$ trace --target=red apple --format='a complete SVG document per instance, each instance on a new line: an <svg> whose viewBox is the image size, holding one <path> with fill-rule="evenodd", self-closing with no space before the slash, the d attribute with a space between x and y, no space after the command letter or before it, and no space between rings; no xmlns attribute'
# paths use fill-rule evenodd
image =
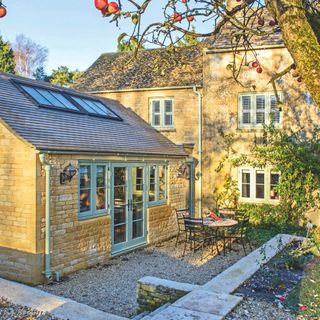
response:
<svg viewBox="0 0 320 320"><path fill-rule="evenodd" d="M259 74L263 72L263 69L261 67L257 67L259 68L256 68L256 72L259 73Z"/></svg>
<svg viewBox="0 0 320 320"><path fill-rule="evenodd" d="M6 8L4 6L0 6L0 18L2 18L6 16L7 12Z"/></svg>
<svg viewBox="0 0 320 320"><path fill-rule="evenodd" d="M108 6L108 12L112 14L117 13L119 10L119 5L115 2L110 2Z"/></svg>
<svg viewBox="0 0 320 320"><path fill-rule="evenodd" d="M259 65L257 61L253 61L255 62L252 62L252 66L253 68L257 68Z"/></svg>
<svg viewBox="0 0 320 320"><path fill-rule="evenodd" d="M102 16L106 16L107 12L108 14L108 9L106 8L101 10Z"/></svg>
<svg viewBox="0 0 320 320"><path fill-rule="evenodd" d="M186 4L187 2L187 0L181 0L182 2L182 3Z"/></svg>
<svg viewBox="0 0 320 320"><path fill-rule="evenodd" d="M191 22L194 20L194 16L188 16L187 19L190 23Z"/></svg>
<svg viewBox="0 0 320 320"><path fill-rule="evenodd" d="M108 1L106 0L95 0L94 3L95 3L95 7L99 10L103 10L107 8L108 4Z"/></svg>
<svg viewBox="0 0 320 320"><path fill-rule="evenodd" d="M276 25L276 21L272 20L270 21L269 22L269 26L271 26L272 27Z"/></svg>
<svg viewBox="0 0 320 320"><path fill-rule="evenodd" d="M171 20L174 22L180 22L182 19L182 15L178 13L174 13L171 17Z"/></svg>

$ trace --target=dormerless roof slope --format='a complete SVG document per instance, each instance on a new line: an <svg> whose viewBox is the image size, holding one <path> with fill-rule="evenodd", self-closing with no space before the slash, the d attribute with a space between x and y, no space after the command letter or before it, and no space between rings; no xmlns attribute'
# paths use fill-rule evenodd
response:
<svg viewBox="0 0 320 320"><path fill-rule="evenodd" d="M28 79L0 72L0 118L12 131L35 147L36 149L45 151L91 152L151 155L185 156L184 152L177 146L150 126L133 112L114 100L99 98L95 96L86 95L79 91L53 86L47 83ZM63 91L68 94L78 94L97 100L97 98L122 119L122 121L84 114L59 110L41 106L34 101L17 86L16 82L34 86L41 86L58 91Z"/></svg>
<svg viewBox="0 0 320 320"><path fill-rule="evenodd" d="M134 89L164 87L178 87L198 85L201 86L203 77L203 47L201 45L187 47L177 48L175 52L165 49L151 49L139 51L135 58L131 52L126 52L106 53L101 55L87 71L77 81L74 88L84 91L96 91L113 90Z"/></svg>

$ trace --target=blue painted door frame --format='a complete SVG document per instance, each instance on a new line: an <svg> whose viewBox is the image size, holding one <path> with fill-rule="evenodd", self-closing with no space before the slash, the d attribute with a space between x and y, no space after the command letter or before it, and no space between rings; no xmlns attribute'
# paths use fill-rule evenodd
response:
<svg viewBox="0 0 320 320"><path fill-rule="evenodd" d="M147 167L145 163L120 163L112 163L111 168L111 186L110 201L112 220L111 228L112 248L112 255L114 255L145 244L147 237L146 208L147 210ZM118 174L118 178L114 176ZM138 176L138 171L141 174Z"/></svg>

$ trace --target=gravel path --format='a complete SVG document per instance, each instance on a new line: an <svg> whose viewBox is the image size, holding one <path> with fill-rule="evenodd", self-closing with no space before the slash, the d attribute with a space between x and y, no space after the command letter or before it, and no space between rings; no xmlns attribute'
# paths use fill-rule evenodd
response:
<svg viewBox="0 0 320 320"><path fill-rule="evenodd" d="M235 310L226 317L226 320L269 320L294 320L297 318L289 312L282 309L280 309L275 306L270 302L254 300L253 298L244 298L240 305L237 306Z"/></svg>
<svg viewBox="0 0 320 320"><path fill-rule="evenodd" d="M183 245L175 246L175 239L162 243L161 246L153 246L124 255L113 259L105 265L81 271L72 275L61 282L38 287L41 289L54 294L63 296L88 305L106 312L128 317L134 315L137 307L136 300L136 285L138 280L144 276L154 276L166 279L194 284L202 285L245 255L241 247L235 244L233 251L227 252L226 256L211 255L209 250L202 253L199 251L195 253L187 251L185 258L180 258L183 251Z"/></svg>
<svg viewBox="0 0 320 320"><path fill-rule="evenodd" d="M50 315L50 314L37 311L24 306L16 305L11 303L7 300L1 297L0 298L0 319L3 320L59 320L59 319Z"/></svg>

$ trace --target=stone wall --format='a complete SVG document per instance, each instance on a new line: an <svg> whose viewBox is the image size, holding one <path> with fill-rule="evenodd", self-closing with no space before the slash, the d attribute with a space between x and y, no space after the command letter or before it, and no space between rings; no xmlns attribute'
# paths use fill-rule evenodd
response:
<svg viewBox="0 0 320 320"><path fill-rule="evenodd" d="M177 282L154 277L148 276L139 280L137 284L137 291L138 313L146 311L152 311L163 305L167 303L172 303L193 290L200 286Z"/></svg>
<svg viewBox="0 0 320 320"><path fill-rule="evenodd" d="M34 149L26 143L17 138L8 128L1 123L0 126L0 225L0 276L30 283L32 277L38 280L41 276L41 268L38 268L39 258L36 251L36 187L36 154Z"/></svg>
<svg viewBox="0 0 320 320"><path fill-rule="evenodd" d="M63 185L60 184L60 173L71 162L77 169L79 160L93 160L93 156L69 155L50 155L48 159L52 167L51 182L51 259L51 263L52 271L56 271L62 274L67 274L107 261L111 256L111 216L107 215L83 220L78 220L78 174L73 178L71 182L67 182ZM175 235L177 231L176 218L174 208L177 205L181 205L181 198L184 196L179 197L180 188L179 179L174 175L169 174L168 181L168 187L169 199L168 204L148 208L147 213L148 243L155 243L171 237ZM42 224L45 216L45 209L44 182L45 176L43 171L38 170L38 191L41 202L39 205L40 220ZM38 230L38 240L43 251L44 249L44 230L43 225ZM110 160L123 161L123 159L118 157L109 157L97 156L94 160ZM174 166L177 161L173 160L169 162L169 167ZM174 204L170 199L172 194L174 194ZM175 179L176 183L172 184L170 179ZM142 160L136 157L135 161Z"/></svg>
<svg viewBox="0 0 320 320"><path fill-rule="evenodd" d="M211 52L204 55L204 65L208 66L204 69L203 110L204 127L203 134L203 200L204 208L211 208L215 205L212 194L214 188L222 186L226 172L231 173L235 179L238 179L238 170L231 170L225 162L225 169L220 172L215 171L224 153L225 142L220 133L234 134L234 143L233 148L239 154L243 153L248 154L255 141L262 137L263 129L240 129L238 125L238 97L240 93L257 92L274 92L272 86L269 82L275 71L280 71L292 64L292 60L286 49L282 48L257 50L258 59L263 69L263 73L259 74L252 68L245 66L239 80L247 87L243 87L234 80L231 73L226 67L233 59L233 52ZM283 93L283 121L282 126L283 130L305 128L307 132L320 123L319 109L305 96L307 91L304 85L296 81L290 73L277 82L278 90ZM248 61L257 59L248 55ZM238 59L241 59L243 53L239 52Z"/></svg>

